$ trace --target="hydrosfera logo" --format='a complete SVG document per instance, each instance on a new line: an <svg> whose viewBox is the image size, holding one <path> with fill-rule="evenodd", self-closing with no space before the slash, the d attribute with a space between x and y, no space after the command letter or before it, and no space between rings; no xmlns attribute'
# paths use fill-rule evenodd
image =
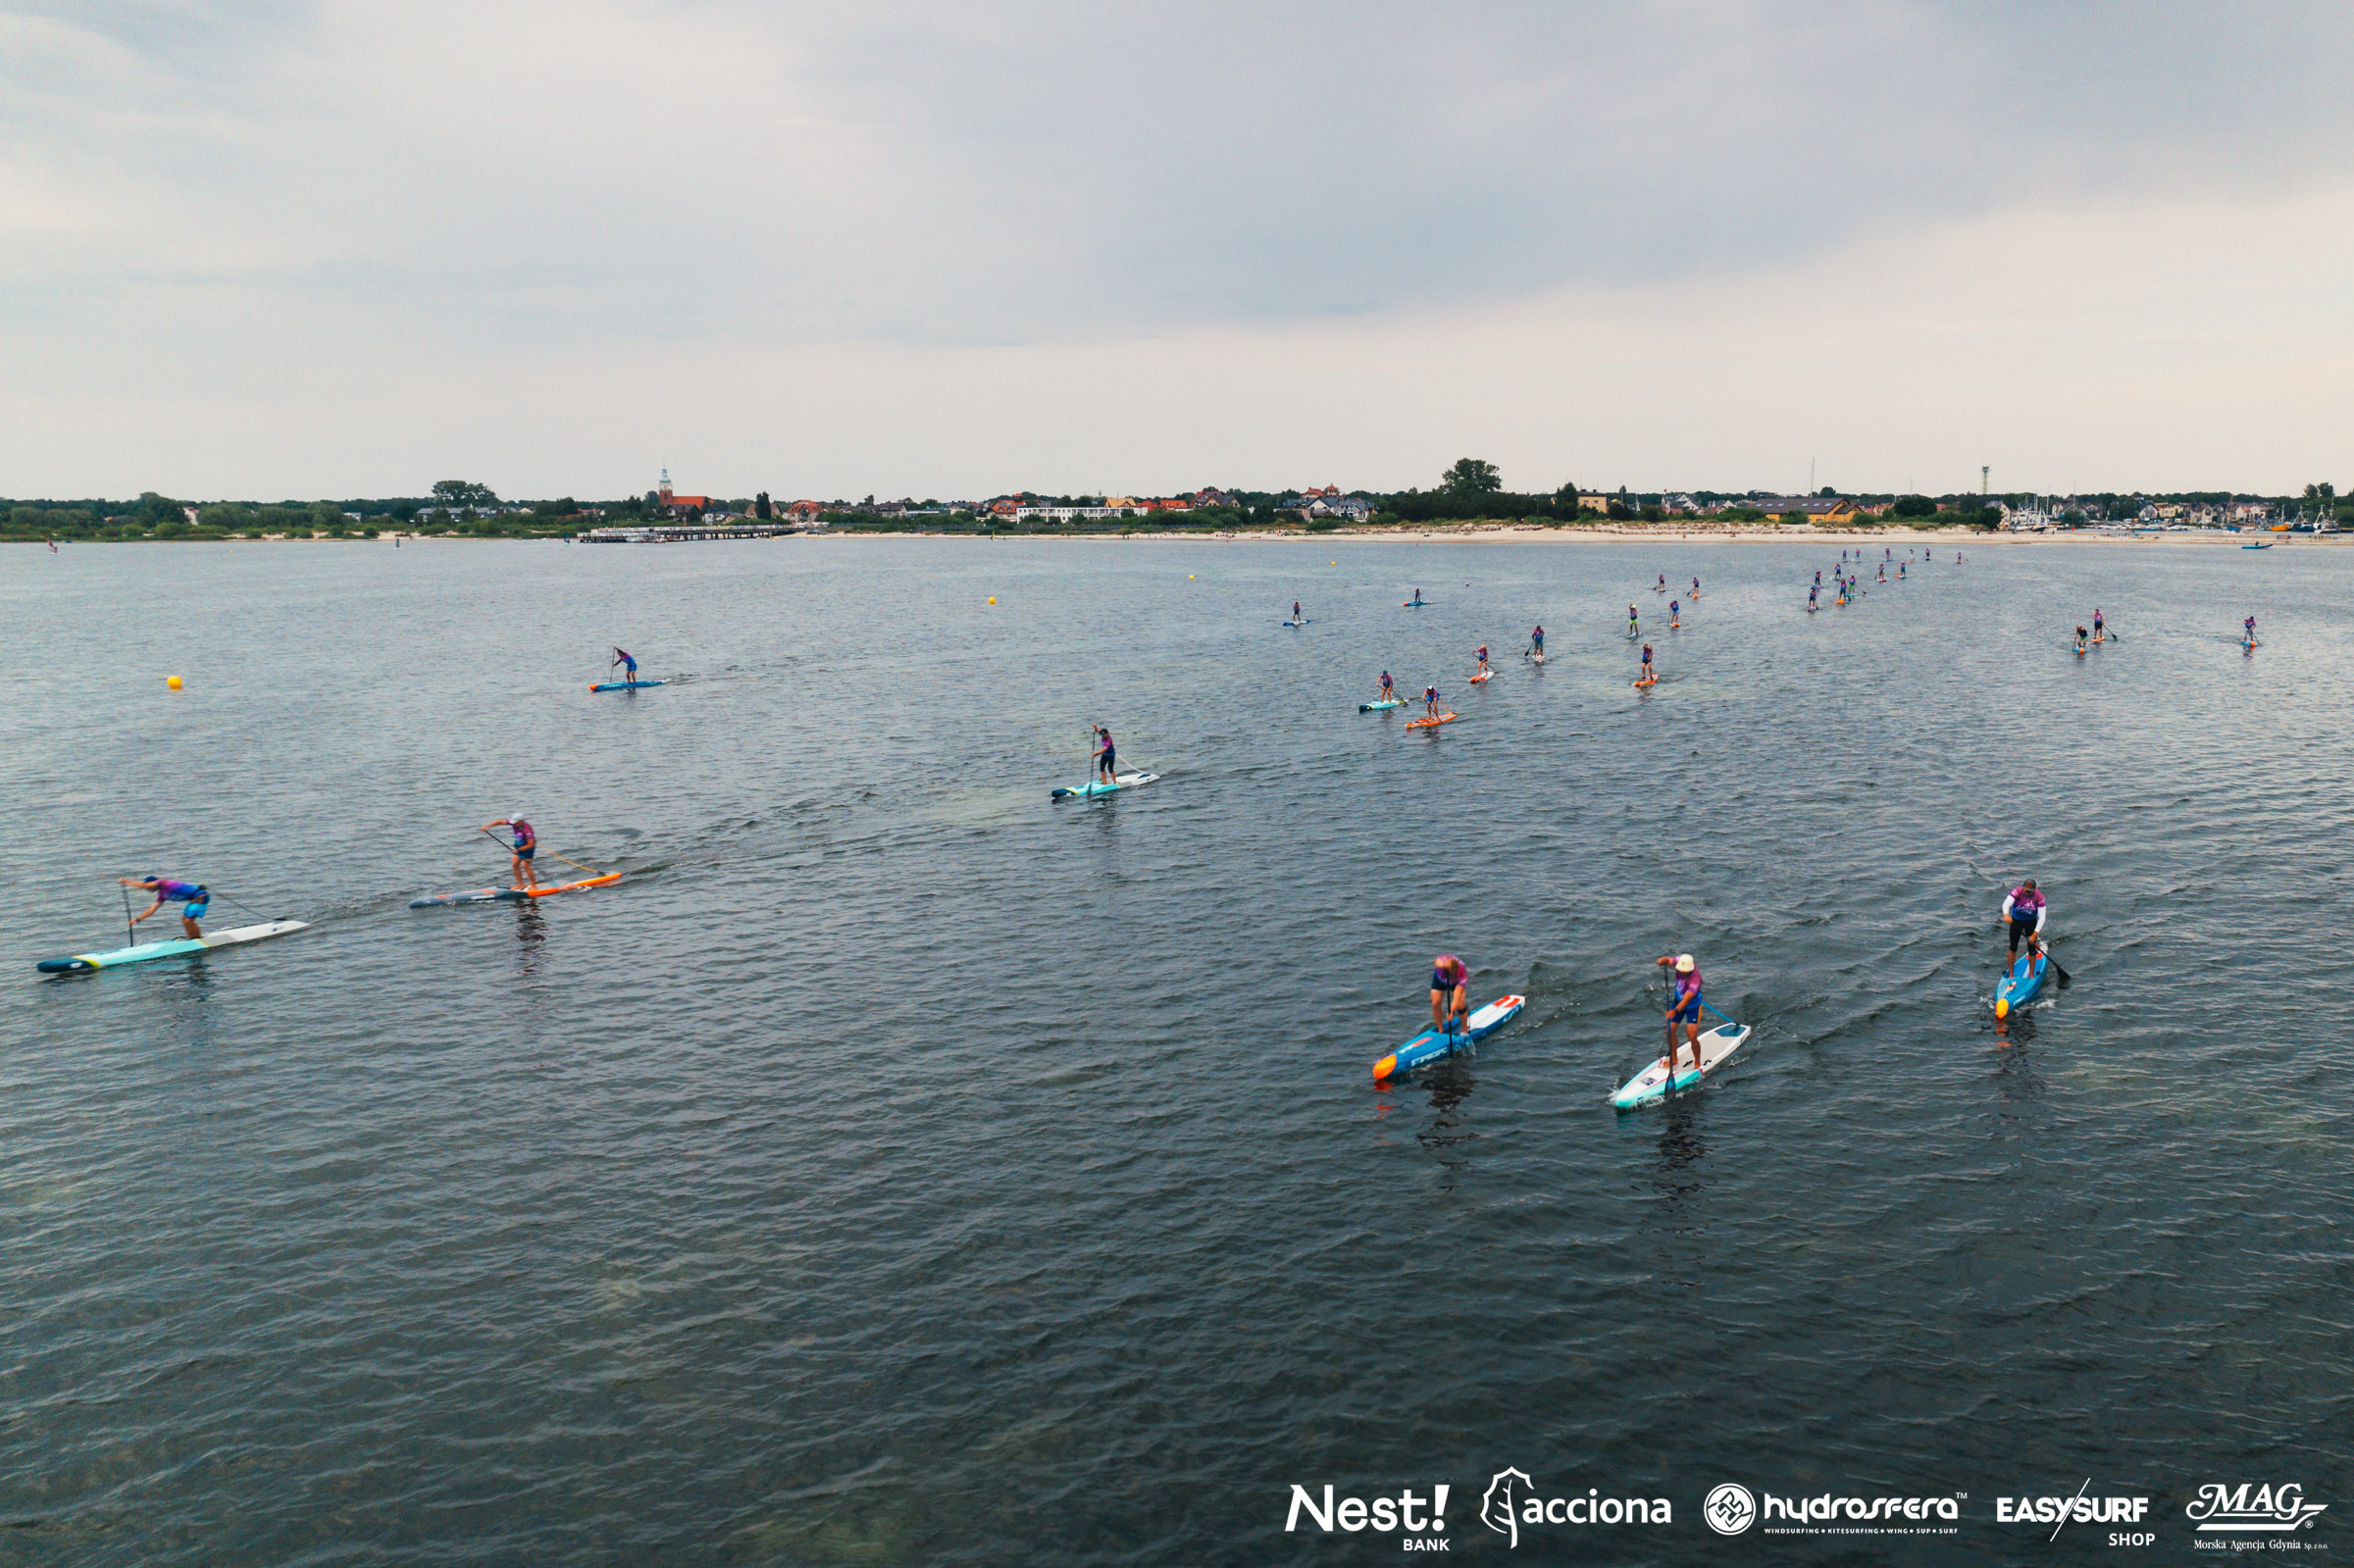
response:
<svg viewBox="0 0 2354 1568"><path fill-rule="evenodd" d="M1452 1485L1442 1482L1433 1486L1427 1498L1407 1487L1396 1495L1337 1496L1334 1485L1323 1485L1320 1498L1300 1484L1293 1484L1285 1532L1298 1531L1305 1517L1310 1527L1324 1533L1401 1535L1401 1550L1446 1551L1452 1548L1444 1513Z"/></svg>
<svg viewBox="0 0 2354 1568"><path fill-rule="evenodd" d="M2292 1532L2311 1529L2317 1517L2327 1510L2328 1504L2305 1502L2300 1483L2276 1487L2243 1483L2233 1487L2216 1483L2202 1486L2196 1498L2185 1507L2185 1514L2197 1524L2193 1547L2220 1550L2256 1548L2257 1542L2240 1538L2269 1535L2276 1538L2265 1544L2272 1549L2322 1549L2278 1539Z"/></svg>
<svg viewBox="0 0 2354 1568"><path fill-rule="evenodd" d="M1513 1467L1495 1473L1483 1496L1480 1517L1490 1529L1508 1537L1510 1546L1518 1547L1521 1528L1554 1525L1582 1526L1665 1525L1673 1522L1668 1499L1604 1496L1594 1488L1582 1496L1539 1496L1530 1477Z"/></svg>
<svg viewBox="0 0 2354 1568"><path fill-rule="evenodd" d="M2107 1546L2142 1546L2154 1543L2155 1532L2134 1528L2144 1523L2151 1498L2137 1495L2091 1496L2089 1476L2073 1495L1998 1496L1995 1503L1995 1523L2052 1527L2048 1540L2055 1541L2069 1524L2120 1526L2108 1532Z"/></svg>
<svg viewBox="0 0 2354 1568"><path fill-rule="evenodd" d="M1824 1493L1811 1496L1783 1496L1765 1491L1755 1515L1761 1534L1829 1536L1957 1536L1963 1492L1927 1497ZM1703 1512L1719 1534L1737 1534L1749 1527L1737 1521L1749 1495L1747 1489L1728 1485L1713 1489ZM1722 1506L1726 1519L1719 1524L1717 1509Z"/></svg>
<svg viewBox="0 0 2354 1568"><path fill-rule="evenodd" d="M1758 1519L1756 1497L1744 1487L1734 1484L1722 1484L1711 1490L1704 1501L1704 1518L1712 1529L1721 1536L1735 1536L1747 1531Z"/></svg>

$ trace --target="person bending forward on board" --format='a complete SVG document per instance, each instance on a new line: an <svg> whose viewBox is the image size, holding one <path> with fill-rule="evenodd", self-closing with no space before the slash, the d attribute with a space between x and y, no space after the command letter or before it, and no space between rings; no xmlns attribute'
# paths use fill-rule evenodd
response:
<svg viewBox="0 0 2354 1568"><path fill-rule="evenodd" d="M1113 738L1105 728L1099 724L1092 727L1098 744L1096 756L1097 770L1100 781L1105 784L1116 784L1116 750Z"/></svg>
<svg viewBox="0 0 2354 1568"><path fill-rule="evenodd" d="M627 651L615 645L613 652L615 656L609 668L620 667L625 670L624 681L634 683L638 678L638 661Z"/></svg>
<svg viewBox="0 0 2354 1568"><path fill-rule="evenodd" d="M1396 700L1396 693L1392 675L1386 670L1380 675L1376 701L1387 702Z"/></svg>
<svg viewBox="0 0 2354 1568"><path fill-rule="evenodd" d="M1434 684L1425 687L1422 700L1425 706L1425 718L1434 719L1440 717L1441 703L1438 689Z"/></svg>
<svg viewBox="0 0 2354 1568"><path fill-rule="evenodd" d="M2086 650L2089 633L2084 625L2080 624L2075 628L2076 643L2076 653L2083 654Z"/></svg>
<svg viewBox="0 0 2354 1568"><path fill-rule="evenodd" d="M2042 933L2047 915L2046 901L2033 879L2027 879L2005 897L2002 907L2002 917L2010 926L2009 955L2015 960L2021 940L2027 941L2032 945Z"/></svg>
<svg viewBox="0 0 2354 1568"><path fill-rule="evenodd" d="M182 902L181 926L186 938L199 939L203 936L199 924L209 910L209 892L203 885L155 876L139 880L118 879L125 887L137 887L154 893L155 904L132 919L133 926L159 911L168 902Z"/></svg>
<svg viewBox="0 0 2354 1568"><path fill-rule="evenodd" d="M1467 1005L1467 966L1454 954L1443 954L1436 958L1431 986L1432 1028L1451 1034L1466 1033Z"/></svg>
<svg viewBox="0 0 2354 1568"><path fill-rule="evenodd" d="M1672 1087L1676 1072L1679 1052L1678 1028L1683 1030L1683 1042L1691 1046L1696 1073L1702 1068L1701 1048L1698 1041L1702 1005L1703 980L1692 954L1686 953L1672 956L1662 956L1657 963L1671 968L1669 1007L1665 1011L1667 1082Z"/></svg>
<svg viewBox="0 0 2354 1568"><path fill-rule="evenodd" d="M512 835L511 858L515 880L514 886L519 889L537 886L535 862L537 843L536 832L526 820L518 815L485 825L485 832L503 826L509 828Z"/></svg>

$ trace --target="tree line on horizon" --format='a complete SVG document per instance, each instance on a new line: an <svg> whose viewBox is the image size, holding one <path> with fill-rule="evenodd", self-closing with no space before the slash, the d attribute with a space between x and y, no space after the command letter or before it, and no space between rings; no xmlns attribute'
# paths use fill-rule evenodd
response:
<svg viewBox="0 0 2354 1568"><path fill-rule="evenodd" d="M583 505L570 496L511 503L478 481L437 481L425 495L266 503L241 501L189 502L147 491L131 500L0 499L0 539L220 539L280 534L333 537L374 536L386 530L479 537L532 537L578 533L583 527L654 521L662 515L654 492ZM1495 464L1467 457L1451 466L1431 489L1349 492L1372 504L1374 526L1505 520L1554 527L1600 520L1666 522L1665 492L1604 494L1600 509L1580 499L1600 494L1568 482L1548 492L1509 492ZM2132 520L2145 504L2263 503L2354 525L2354 497L2339 498L2332 483L2312 483L2298 496L2221 491L2081 494L2059 518L2065 524ZM1823 486L1817 495L1889 505L1891 518L1918 526L1991 526L2000 514L1989 502L2023 505L2035 498L2025 494L1860 494ZM1297 525L1286 505L1298 492L1233 490L1234 505L1105 521L1102 527L1202 530ZM949 510L938 501L892 503L915 515L890 518L876 512L871 494L862 503L832 502L823 516L834 526L905 529L961 526L977 531L1013 529L1013 524L976 512ZM1748 502L1771 499L1766 492L1684 492L1729 521L1766 521L1773 512ZM1102 505L1103 497L1022 494L1027 502L1051 505ZM764 493L723 503L734 513L773 512ZM1309 528L1339 527L1327 518Z"/></svg>

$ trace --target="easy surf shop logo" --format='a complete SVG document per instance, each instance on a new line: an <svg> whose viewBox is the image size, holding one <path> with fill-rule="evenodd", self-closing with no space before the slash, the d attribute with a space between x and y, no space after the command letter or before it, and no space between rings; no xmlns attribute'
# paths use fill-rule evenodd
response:
<svg viewBox="0 0 2354 1568"><path fill-rule="evenodd" d="M2201 1487L2197 1497L2184 1508L2187 1516L2197 1523L2198 1544L2220 1547L2224 1543L2214 1537L2242 1534L2282 1534L2308 1528L2328 1505L2304 1501L2301 1484L2278 1486L2243 1484L2234 1487L2212 1483Z"/></svg>
<svg viewBox="0 0 2354 1568"><path fill-rule="evenodd" d="M1520 1543L1520 1526L1567 1525L1576 1526L1668 1525L1672 1522L1670 1503L1665 1498L1606 1497L1593 1488L1583 1496L1538 1496L1532 1478L1512 1467L1494 1474L1483 1497L1480 1518L1491 1530L1507 1536L1512 1548Z"/></svg>
<svg viewBox="0 0 2354 1568"><path fill-rule="evenodd" d="M2049 1541L2056 1541L2068 1524L2105 1524L2115 1526L2138 1526L2144 1521L2151 1498L2131 1495L2095 1497L2089 1495L2089 1476L2074 1495L1998 1496L1994 1507L1997 1524L2052 1525ZM2112 1529L2106 1543L2111 1546L2139 1546L2154 1543L2154 1532L2132 1529Z"/></svg>
<svg viewBox="0 0 2354 1568"><path fill-rule="evenodd" d="M1766 1491L1759 1513L1761 1532L1769 1535L1909 1536L1958 1536L1961 1503L1968 1495L1962 1492L1940 1496L1867 1496L1824 1493L1814 1496L1783 1497Z"/></svg>
<svg viewBox="0 0 2354 1568"><path fill-rule="evenodd" d="M1407 1487L1395 1495L1338 1496L1332 1484L1322 1486L1320 1498L1304 1486L1292 1484L1286 1533L1300 1530L1304 1516L1311 1528L1327 1534L1401 1534L1401 1550L1447 1551L1453 1543L1442 1534L1448 1526L1444 1515L1451 1484L1434 1484L1427 1498Z"/></svg>

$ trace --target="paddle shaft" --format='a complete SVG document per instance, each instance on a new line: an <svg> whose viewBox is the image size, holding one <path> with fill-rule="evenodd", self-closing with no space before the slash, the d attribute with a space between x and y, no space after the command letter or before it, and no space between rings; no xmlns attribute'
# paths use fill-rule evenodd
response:
<svg viewBox="0 0 2354 1568"><path fill-rule="evenodd" d="M127 943L135 944L134 925L129 910L128 896L128 889L119 885L119 891L122 896L126 921Z"/></svg>

